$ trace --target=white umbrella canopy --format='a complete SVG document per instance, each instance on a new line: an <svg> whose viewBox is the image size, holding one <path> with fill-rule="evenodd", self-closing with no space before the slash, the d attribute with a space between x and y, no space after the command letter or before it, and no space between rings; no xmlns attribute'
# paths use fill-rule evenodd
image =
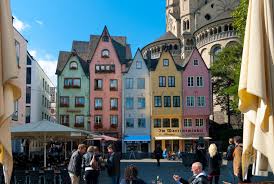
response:
<svg viewBox="0 0 274 184"><path fill-rule="evenodd" d="M254 161L253 170L255 175L267 175L269 167L274 171L274 98L274 93L274 0L249 0L249 6L246 27L243 53L239 87L239 108L244 114L243 152L242 158L243 174L247 174L247 169L249 164Z"/></svg>
<svg viewBox="0 0 274 184"><path fill-rule="evenodd" d="M42 140L44 144L44 167L46 167L46 145L47 141L51 140L52 138L56 140L69 140L75 139L84 138L88 136L97 136L86 130L75 129L55 123L45 120L43 120L38 122L21 125L14 127L11 128L11 134L12 138L28 138L38 140Z"/></svg>

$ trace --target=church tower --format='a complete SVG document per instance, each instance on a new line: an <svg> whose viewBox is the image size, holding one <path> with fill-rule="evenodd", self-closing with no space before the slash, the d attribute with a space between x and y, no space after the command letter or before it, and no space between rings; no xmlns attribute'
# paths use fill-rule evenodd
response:
<svg viewBox="0 0 274 184"><path fill-rule="evenodd" d="M166 32L170 32L174 34L177 38L178 37L181 35L181 29L180 12L180 0L166 0Z"/></svg>

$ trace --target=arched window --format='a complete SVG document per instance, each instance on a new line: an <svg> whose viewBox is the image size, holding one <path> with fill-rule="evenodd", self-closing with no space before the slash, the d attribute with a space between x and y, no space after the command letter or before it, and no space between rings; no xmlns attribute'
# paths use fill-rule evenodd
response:
<svg viewBox="0 0 274 184"><path fill-rule="evenodd" d="M222 27L220 25L218 28L218 33L222 32Z"/></svg>
<svg viewBox="0 0 274 184"><path fill-rule="evenodd" d="M229 26L229 29L230 31L233 30L233 27L231 23Z"/></svg>
<svg viewBox="0 0 274 184"><path fill-rule="evenodd" d="M183 30L186 30L186 23L187 22L183 21Z"/></svg>
<svg viewBox="0 0 274 184"><path fill-rule="evenodd" d="M211 63L215 62L216 59L218 54L221 50L221 46L219 45L214 45L211 49Z"/></svg>
<svg viewBox="0 0 274 184"><path fill-rule="evenodd" d="M225 25L224 27L224 31L228 31L228 25Z"/></svg>
<svg viewBox="0 0 274 184"><path fill-rule="evenodd" d="M217 34L217 28L215 26L214 30L214 34Z"/></svg>
<svg viewBox="0 0 274 184"><path fill-rule="evenodd" d="M102 57L107 58L109 57L109 50L108 49L104 49L103 51L102 49Z"/></svg>
<svg viewBox="0 0 274 184"><path fill-rule="evenodd" d="M189 30L190 28L189 24L189 20L187 20L186 23L186 29Z"/></svg>
<svg viewBox="0 0 274 184"><path fill-rule="evenodd" d="M73 61L70 63L70 69L75 70L79 69L78 68L78 66L77 62Z"/></svg>

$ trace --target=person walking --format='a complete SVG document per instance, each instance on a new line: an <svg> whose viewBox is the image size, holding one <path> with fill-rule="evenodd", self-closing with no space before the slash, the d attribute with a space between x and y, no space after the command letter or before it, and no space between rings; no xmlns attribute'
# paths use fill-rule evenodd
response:
<svg viewBox="0 0 274 184"><path fill-rule="evenodd" d="M137 167L133 165L130 165L125 168L124 177L125 178L121 180L120 184L146 184L142 179L138 178L138 171Z"/></svg>
<svg viewBox="0 0 274 184"><path fill-rule="evenodd" d="M191 171L193 172L193 176L188 179L188 181L184 179L178 175L173 175L173 178L176 182L176 184L208 184L208 181L206 173L203 171L203 167L201 163L200 162L196 162L192 164Z"/></svg>
<svg viewBox="0 0 274 184"><path fill-rule="evenodd" d="M120 176L120 165L121 155L114 149L113 145L109 145L107 148L108 150L109 156L107 160L107 166L106 164L108 174L111 178L112 182L112 184L119 184Z"/></svg>
<svg viewBox="0 0 274 184"><path fill-rule="evenodd" d="M98 147L94 146L89 146L87 150L87 153L83 156L84 160L85 172L85 178L86 184L96 184L98 183L98 179L100 172L100 167L101 157L99 153Z"/></svg>
<svg viewBox="0 0 274 184"><path fill-rule="evenodd" d="M158 144L155 150L154 151L154 155L157 161L157 165L159 168L160 164L160 159L162 158L163 150L162 150L160 145Z"/></svg>
<svg viewBox="0 0 274 184"><path fill-rule="evenodd" d="M242 145L242 138L239 136L235 136L234 138L235 148L233 154L233 170L235 178L235 183L238 183L243 181L242 176L242 169L241 165L242 163L241 161L243 148Z"/></svg>
<svg viewBox="0 0 274 184"><path fill-rule="evenodd" d="M74 184L79 184L80 177L79 177L81 174L82 158L86 151L86 146L84 144L80 144L79 143L78 148L75 152L74 151L70 159L70 161L68 167L68 172L71 179L71 183Z"/></svg>
<svg viewBox="0 0 274 184"><path fill-rule="evenodd" d="M218 150L216 144L210 144L210 145L208 149L208 179L210 184L212 184L213 178L216 184L218 184L219 180L220 172L221 162L222 164L222 158L218 152Z"/></svg>
<svg viewBox="0 0 274 184"><path fill-rule="evenodd" d="M233 138L229 138L229 146L227 147L226 158L227 162L228 176L229 176L228 179L229 179L228 182L233 184L235 183L234 179L233 164L233 154L235 147L234 141Z"/></svg>

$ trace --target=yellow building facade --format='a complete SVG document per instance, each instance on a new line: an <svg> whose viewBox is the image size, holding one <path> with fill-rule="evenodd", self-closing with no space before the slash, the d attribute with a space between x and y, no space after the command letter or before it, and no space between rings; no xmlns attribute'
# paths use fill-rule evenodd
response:
<svg viewBox="0 0 274 184"><path fill-rule="evenodd" d="M183 149L182 132L182 87L181 72L182 68L180 66L176 65L170 53L168 52L162 52L161 56L155 66L151 68L150 75L152 107L151 108L151 150L153 151L157 145L161 145L162 149L167 149L168 151L172 151L176 152Z"/></svg>

